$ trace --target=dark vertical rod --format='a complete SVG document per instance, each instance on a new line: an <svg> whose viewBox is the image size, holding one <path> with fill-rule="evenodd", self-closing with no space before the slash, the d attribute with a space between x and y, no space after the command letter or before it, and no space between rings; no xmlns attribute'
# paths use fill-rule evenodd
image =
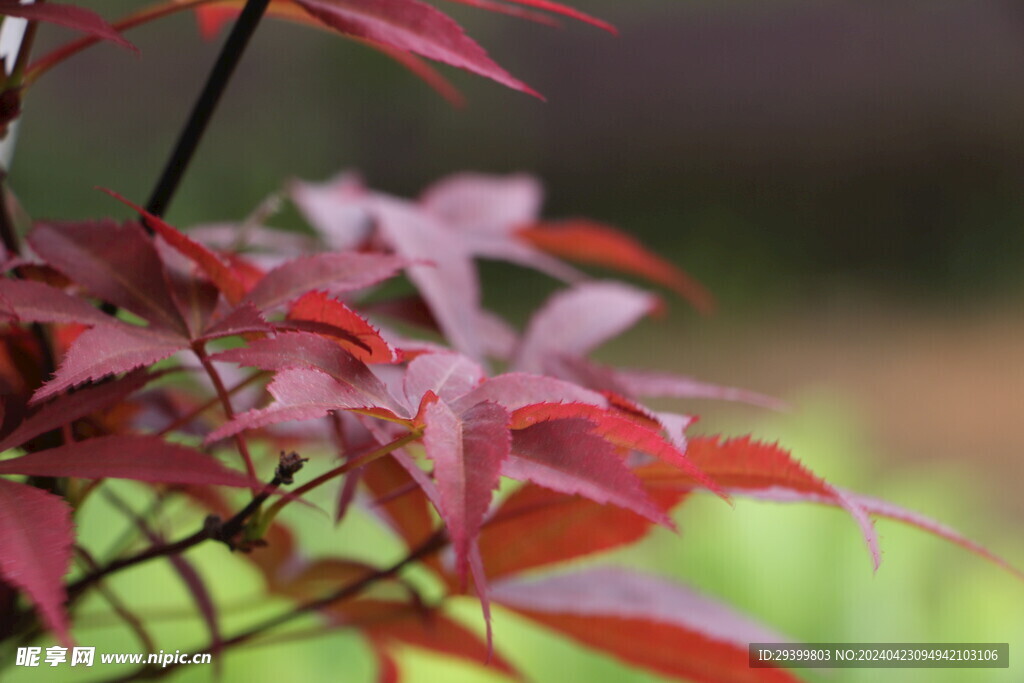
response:
<svg viewBox="0 0 1024 683"><path fill-rule="evenodd" d="M189 118L159 179L146 205L147 212L162 216L170 203L209 123L220 99L238 63L268 6L271 0L249 0L236 21L209 75L206 83L194 106Z"/></svg>

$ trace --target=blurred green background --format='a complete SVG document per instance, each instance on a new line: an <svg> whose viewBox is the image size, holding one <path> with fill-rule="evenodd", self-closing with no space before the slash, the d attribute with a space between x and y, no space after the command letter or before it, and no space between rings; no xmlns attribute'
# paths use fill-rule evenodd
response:
<svg viewBox="0 0 1024 683"><path fill-rule="evenodd" d="M711 403L673 403L703 416L696 430L776 438L831 482L926 512L1024 567L1022 475L1024 366L1021 265L1024 261L1024 9L1014 0L772 1L578 0L573 4L613 22L622 32L617 38L579 24L556 30L446 4L497 61L548 96L546 104L471 76L445 69L469 101L458 111L376 52L308 29L269 22L260 29L168 217L179 224L240 219L289 178L324 179L343 169L360 169L374 188L406 196L453 171L534 172L548 186L547 216L585 215L624 227L703 280L720 298L720 312L704 319L675 303L669 320L647 323L600 352L603 360L676 371L781 396L794 404L785 415ZM874 576L854 525L841 513L812 507L741 503L733 510L710 498L696 501L680 513L681 539L658 533L636 550L610 558L685 580L795 638L810 641L1010 641L1012 660L1024 643L1024 586L995 566L918 532L880 521L885 561ZM218 47L201 42L189 17L178 17L131 33L143 57L100 46L48 75L28 96L10 184L34 217L79 218L122 213L95 185L145 199ZM302 643L241 650L225 657L224 680L370 680L373 664L356 636L337 634ZM575 649L501 612L494 623L499 646L533 681L656 681ZM133 571L114 584L121 596L159 619L159 640L166 649L186 648L204 638L178 579L164 566ZM194 557L236 624L281 604L252 605L260 582L250 568L216 548L202 548ZM486 263L489 304L519 319L552 288L541 278ZM291 510L313 548L355 547L397 554L364 520L332 532L322 518ZM836 671L821 681L1020 681L1019 666L1006 671ZM485 673L409 650L401 663L414 682L485 680ZM136 649L132 636L94 616L87 643L112 651ZM108 513L97 504L81 525L100 548L109 537ZM137 1L84 2L111 18L142 5ZM7 669L4 680L57 680L51 672ZM45 46L67 37L55 29L40 37ZM276 223L297 228L297 216L287 211ZM181 680L207 680L205 671L184 671ZM473 608L458 613L476 626Z"/></svg>

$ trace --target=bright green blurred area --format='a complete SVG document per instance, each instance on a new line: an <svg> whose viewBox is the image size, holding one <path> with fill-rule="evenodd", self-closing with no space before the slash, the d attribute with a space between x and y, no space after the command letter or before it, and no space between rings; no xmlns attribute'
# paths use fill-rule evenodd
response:
<svg viewBox="0 0 1024 683"><path fill-rule="evenodd" d="M374 188L409 196L442 175L460 170L536 172L549 187L549 216L587 215L623 226L701 278L723 301L718 318L701 321L675 301L668 329L647 326L613 346L605 358L780 394L795 405L785 416L700 403L698 430L777 439L829 482L930 514L1022 567L1021 364L1020 265L1024 256L1024 135L1023 21L1015 4L993 0L853 4L796 0L777 2L575 1L622 27L619 39L577 25L557 32L447 5L498 61L548 95L546 104L446 69L469 98L469 108L457 112L403 71L372 51L296 27L266 24L254 42L169 216L178 224L239 219L289 178L323 179L344 168L361 168ZM635 549L601 559L636 566L687 582L798 640L824 642L1011 642L1011 662L1024 650L1024 586L998 567L922 532L881 520L884 563L874 575L856 527L844 513L832 509L738 501L735 509L707 496L692 501L680 512L681 537L659 532ZM92 188L105 185L139 201L147 195L217 47L200 43L189 20L180 17L131 35L144 51L140 60L104 46L57 70L29 94L11 184L33 217L80 218L127 213ZM357 635L326 632L313 639L235 650L222 657L224 681L369 681L375 666ZM494 616L497 645L532 681L654 681L500 611ZM110 586L152 626L159 647L172 651L207 642L183 583L165 563L127 572ZM286 607L283 601L262 597L261 579L247 563L210 544L189 554L224 610L225 634ZM325 516L295 506L287 512L312 554L344 551L381 563L400 557L401 548L361 514L336 531ZM1022 678L1017 665L1009 670L848 670L807 677L825 682L1015 682ZM509 268L487 266L487 303L519 321L554 285ZM97 598L81 609L81 642L107 652L141 652L143 648ZM487 681L487 672L408 649L400 662L412 683ZM97 498L81 518L84 544L102 554L128 525ZM73 677L64 669L3 670L3 681L103 680L117 670L111 666ZM109 17L143 4L132 0L85 1ZM194 511L178 510L169 530L193 529L201 520ZM183 670L174 680L210 680L209 666ZM477 608L461 603L459 618L480 631ZM116 489L142 510L141 489L123 484ZM864 314L865 301L890 307L882 319ZM292 212L275 223L298 228Z"/></svg>

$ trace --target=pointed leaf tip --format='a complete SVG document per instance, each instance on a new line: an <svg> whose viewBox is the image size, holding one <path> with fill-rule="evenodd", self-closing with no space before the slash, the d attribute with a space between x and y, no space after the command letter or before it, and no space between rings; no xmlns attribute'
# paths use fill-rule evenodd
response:
<svg viewBox="0 0 1024 683"><path fill-rule="evenodd" d="M444 402L436 401L425 406L423 442L427 457L434 462L434 474L441 508L439 512L444 519L456 551L456 568L460 581L465 582L467 571L471 566L480 528L500 479L502 465L510 454L509 415L505 409L495 403L480 403L459 416Z"/></svg>
<svg viewBox="0 0 1024 683"><path fill-rule="evenodd" d="M174 249L194 262L226 297L230 303L237 304L245 294L245 286L235 273L219 256L203 245L193 240L158 216L147 211L143 208L110 189L98 187L99 190L136 211L145 221L148 226Z"/></svg>
<svg viewBox="0 0 1024 683"><path fill-rule="evenodd" d="M467 36L456 22L432 6L417 0L291 0L312 17L340 33L379 43L451 65L491 79L513 89L544 99L539 93L498 66L477 43Z"/></svg>

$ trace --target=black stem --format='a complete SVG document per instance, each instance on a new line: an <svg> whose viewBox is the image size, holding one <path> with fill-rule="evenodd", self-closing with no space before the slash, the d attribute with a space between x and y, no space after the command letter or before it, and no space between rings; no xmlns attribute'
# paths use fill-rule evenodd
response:
<svg viewBox="0 0 1024 683"><path fill-rule="evenodd" d="M146 205L147 211L161 217L170 203L209 123L220 99L248 43L266 10L270 0L248 0L225 43L198 99L167 163Z"/></svg>
<svg viewBox="0 0 1024 683"><path fill-rule="evenodd" d="M20 244L11 209L8 202L7 183L7 173L0 168L0 241L11 257L20 255ZM56 362L50 341L43 326L36 321L30 326L31 332L39 347L42 361L41 372L44 381L52 376L56 367ZM20 269L15 269L13 273L15 277L22 278L22 273Z"/></svg>
<svg viewBox="0 0 1024 683"><path fill-rule="evenodd" d="M12 257L20 254L20 245L12 216L7 203L7 192L6 183L7 175L6 171L0 169L0 241Z"/></svg>

